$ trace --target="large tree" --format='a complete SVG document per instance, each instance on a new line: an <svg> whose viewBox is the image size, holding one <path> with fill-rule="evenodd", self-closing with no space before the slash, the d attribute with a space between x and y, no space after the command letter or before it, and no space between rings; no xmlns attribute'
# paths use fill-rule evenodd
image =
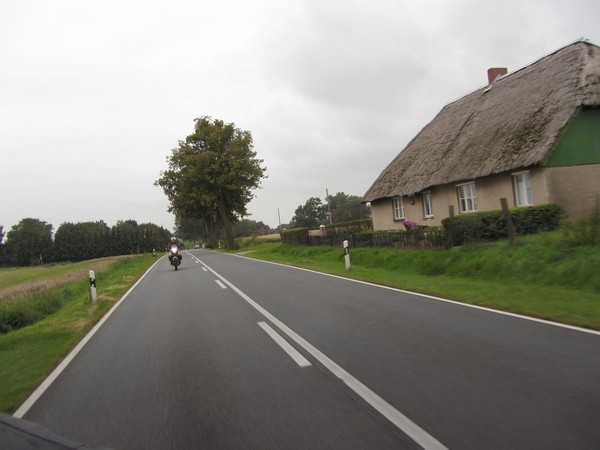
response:
<svg viewBox="0 0 600 450"><path fill-rule="evenodd" d="M140 250L144 253L163 250L172 235L169 230L152 223L143 223L138 226L138 231Z"/></svg>
<svg viewBox="0 0 600 450"><path fill-rule="evenodd" d="M134 220L119 220L111 229L111 253L114 255L124 255L141 253L141 242L138 223Z"/></svg>
<svg viewBox="0 0 600 450"><path fill-rule="evenodd" d="M326 198L332 217L332 223L337 223L367 219L370 217L370 210L366 205L362 203L362 197L352 195L348 195L342 192L339 192L334 195L330 195Z"/></svg>
<svg viewBox="0 0 600 450"><path fill-rule="evenodd" d="M4 243L3 243L5 232L4 234L4 229L2 225L0 225L0 264L3 264L4 262L4 253L3 251L4 247Z"/></svg>
<svg viewBox="0 0 600 450"><path fill-rule="evenodd" d="M54 250L55 258L59 261L78 261L102 257L109 255L109 245L110 229L104 221L96 222L70 223L62 223L54 234Z"/></svg>
<svg viewBox="0 0 600 450"><path fill-rule="evenodd" d="M259 187L261 181L265 176L265 169L261 165L263 161L256 158L251 133L237 128L234 123L228 123L205 116L195 120L194 133L188 136L172 151L171 156L167 158L168 168L155 183L162 187L170 202L169 211L174 212L177 219L204 219L211 236L215 235L214 228L221 226L225 233L227 248L235 247L233 224L240 216L247 216L246 206L254 196L252 191Z"/></svg>
<svg viewBox="0 0 600 450"><path fill-rule="evenodd" d="M312 197L307 200L305 204L297 207L293 218L290 225L293 227L299 227L314 228L329 223L328 215L331 211L331 222L336 223L347 222L370 218L370 212L368 207L362 203L362 198L358 196L348 195L342 192L339 192L334 195L329 195L326 199L328 204L322 204L321 199L317 197Z"/></svg>
<svg viewBox="0 0 600 450"><path fill-rule="evenodd" d="M52 234L53 226L41 220L32 218L27 218L21 220L17 225L13 226L7 234L7 239L4 250L6 259L9 264L22 266L41 263L50 260L52 255Z"/></svg>
<svg viewBox="0 0 600 450"><path fill-rule="evenodd" d="M242 219L235 224L234 228L235 236L238 237L248 237L252 236L269 234L271 230L269 226L265 224L261 221L257 222L253 220L247 219Z"/></svg>
<svg viewBox="0 0 600 450"><path fill-rule="evenodd" d="M296 208L294 217L292 218L291 225L294 227L298 227L315 228L323 224L323 225L327 223L327 211L326 206L322 204L321 199L317 197L312 197L307 200L305 204L301 205Z"/></svg>
<svg viewBox="0 0 600 450"><path fill-rule="evenodd" d="M175 222L175 234L178 238L194 242L195 243L206 241L213 243L217 240L217 237L210 238L208 232L206 221L202 218L192 219L176 217Z"/></svg>

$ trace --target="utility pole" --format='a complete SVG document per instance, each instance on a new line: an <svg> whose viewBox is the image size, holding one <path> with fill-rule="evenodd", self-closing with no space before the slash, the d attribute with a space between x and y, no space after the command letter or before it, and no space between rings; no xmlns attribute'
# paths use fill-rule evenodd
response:
<svg viewBox="0 0 600 450"><path fill-rule="evenodd" d="M332 223L332 217L330 205L328 189L326 187L326 197L328 209L329 224L331 225Z"/></svg>

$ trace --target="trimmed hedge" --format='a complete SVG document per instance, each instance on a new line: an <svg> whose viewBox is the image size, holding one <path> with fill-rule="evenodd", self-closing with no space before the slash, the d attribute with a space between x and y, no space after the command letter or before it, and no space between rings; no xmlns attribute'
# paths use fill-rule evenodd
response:
<svg viewBox="0 0 600 450"><path fill-rule="evenodd" d="M309 245L309 228L295 228L288 230L281 230L280 233L282 243L294 245Z"/></svg>
<svg viewBox="0 0 600 450"><path fill-rule="evenodd" d="M468 242L483 240L496 240L508 237L504 215L502 209L482 212L466 214L447 218L442 220L442 224L449 236L453 245L461 245ZM544 231L550 231L558 228L565 215L563 209L557 204L547 204L538 206L515 208L510 210L516 233L523 235Z"/></svg>
<svg viewBox="0 0 600 450"><path fill-rule="evenodd" d="M354 221L344 222L329 225L324 225L326 235L331 234L345 234L362 233L366 232L373 231L372 219L363 219Z"/></svg>

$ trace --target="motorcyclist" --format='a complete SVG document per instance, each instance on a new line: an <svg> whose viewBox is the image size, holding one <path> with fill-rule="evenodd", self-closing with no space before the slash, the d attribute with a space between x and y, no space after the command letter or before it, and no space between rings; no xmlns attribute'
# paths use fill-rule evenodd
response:
<svg viewBox="0 0 600 450"><path fill-rule="evenodd" d="M171 249L173 245L177 246L178 251L179 250L183 247L181 243L178 241L176 237L171 237L171 238L167 245L167 251L169 252L168 257L171 263L174 256L178 258L181 262L182 257L181 253L172 254Z"/></svg>

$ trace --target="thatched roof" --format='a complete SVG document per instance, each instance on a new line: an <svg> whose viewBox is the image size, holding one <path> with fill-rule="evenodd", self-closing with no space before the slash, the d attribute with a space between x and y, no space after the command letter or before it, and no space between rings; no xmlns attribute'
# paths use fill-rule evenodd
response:
<svg viewBox="0 0 600 450"><path fill-rule="evenodd" d="M562 131L582 106L600 106L600 47L585 40L580 40L556 51L521 69L498 78L492 84L479 89L444 107L398 155L379 176L362 199L369 202L384 198L413 194L438 185L470 180L521 168L544 164L549 158Z"/></svg>

